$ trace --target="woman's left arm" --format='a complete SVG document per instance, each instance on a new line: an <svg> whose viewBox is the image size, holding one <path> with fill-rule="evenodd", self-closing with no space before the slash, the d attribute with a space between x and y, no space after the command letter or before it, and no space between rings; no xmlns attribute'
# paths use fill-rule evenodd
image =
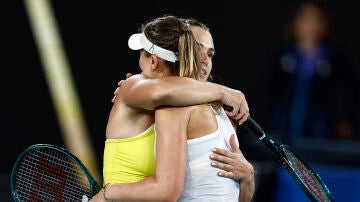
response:
<svg viewBox="0 0 360 202"><path fill-rule="evenodd" d="M105 196L107 200L133 201L176 201L181 194L184 183L186 169L187 151L187 122L180 120L184 117L176 111L180 108L165 108L156 110L155 120L156 136L156 167L155 176L148 177L138 182L127 184L114 183L106 186L106 191L98 193L90 202L105 202Z"/></svg>

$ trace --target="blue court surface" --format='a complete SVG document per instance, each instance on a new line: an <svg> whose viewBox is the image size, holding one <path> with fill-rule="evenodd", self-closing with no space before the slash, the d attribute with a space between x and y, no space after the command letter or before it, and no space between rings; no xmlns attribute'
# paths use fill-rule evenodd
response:
<svg viewBox="0 0 360 202"><path fill-rule="evenodd" d="M360 169L351 168L345 167L332 166L314 165L313 168L320 176L334 197L336 202L360 202ZM287 201L296 202L305 202L310 200L296 183L294 180L284 168L280 167L277 169L276 186L274 200L276 202L289 202Z"/></svg>

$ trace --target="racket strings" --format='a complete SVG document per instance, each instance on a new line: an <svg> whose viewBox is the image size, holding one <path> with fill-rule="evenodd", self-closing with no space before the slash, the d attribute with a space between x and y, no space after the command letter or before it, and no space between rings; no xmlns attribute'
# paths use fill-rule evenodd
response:
<svg viewBox="0 0 360 202"><path fill-rule="evenodd" d="M290 167L293 169L300 179L320 202L328 202L332 201L329 196L328 193L327 188L322 185L324 184L320 182L317 177L315 173L310 169L291 151L285 148L283 148L283 150L288 159Z"/></svg>
<svg viewBox="0 0 360 202"><path fill-rule="evenodd" d="M63 153L56 150L45 149L32 151L24 158L19 167L17 173L16 181L15 183L18 191L18 195L21 201L30 201L35 197L37 201L79 201L84 194L89 196L90 187L88 179L76 162L68 156Z"/></svg>

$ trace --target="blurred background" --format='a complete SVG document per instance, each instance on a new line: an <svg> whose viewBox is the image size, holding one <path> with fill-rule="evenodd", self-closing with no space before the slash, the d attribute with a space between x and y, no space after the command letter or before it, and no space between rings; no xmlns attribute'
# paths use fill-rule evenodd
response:
<svg viewBox="0 0 360 202"><path fill-rule="evenodd" d="M216 52L213 62L214 81L245 92L251 115L268 134L292 146L309 161L325 182L337 201L360 201L360 90L359 86L360 70L360 15L356 0L340 1L331 0L313 1L317 4L300 7L305 1L189 1L156 0L152 1L45 1L48 9L42 10L36 7L37 0L14 1L1 1L0 23L1 56L1 95L0 156L0 201L11 201L10 179L12 168L19 154L29 146L40 143L53 144L66 147L80 157L101 182L102 156L106 123L112 105L111 100L118 81L125 78L127 72L138 73L138 53L130 50L127 45L128 37L135 32L141 23L164 14L172 14L181 17L195 17L209 26L213 36ZM240 146L245 156L254 164L256 172L256 191L253 201L304 201L308 200L287 173L282 169L264 146L243 128L239 127ZM52 23L53 29L44 27L47 23ZM48 17L49 11L54 20Z"/></svg>

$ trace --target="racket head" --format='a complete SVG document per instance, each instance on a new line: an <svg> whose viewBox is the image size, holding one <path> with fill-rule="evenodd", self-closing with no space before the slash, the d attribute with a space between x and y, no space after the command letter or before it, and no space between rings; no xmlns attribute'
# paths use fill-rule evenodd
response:
<svg viewBox="0 0 360 202"><path fill-rule="evenodd" d="M324 182L318 174L303 157L290 146L278 143L279 144L279 152L283 159L281 163L284 168L289 172L299 186L312 201L325 202L334 202L335 200L333 196L328 188Z"/></svg>
<svg viewBox="0 0 360 202"><path fill-rule="evenodd" d="M11 175L11 190L14 201L81 201L86 199L90 199L100 190L100 186L97 183L94 178L80 160L74 155L69 152L65 149L54 145L44 144L37 144L29 147L20 154L14 164Z"/></svg>

